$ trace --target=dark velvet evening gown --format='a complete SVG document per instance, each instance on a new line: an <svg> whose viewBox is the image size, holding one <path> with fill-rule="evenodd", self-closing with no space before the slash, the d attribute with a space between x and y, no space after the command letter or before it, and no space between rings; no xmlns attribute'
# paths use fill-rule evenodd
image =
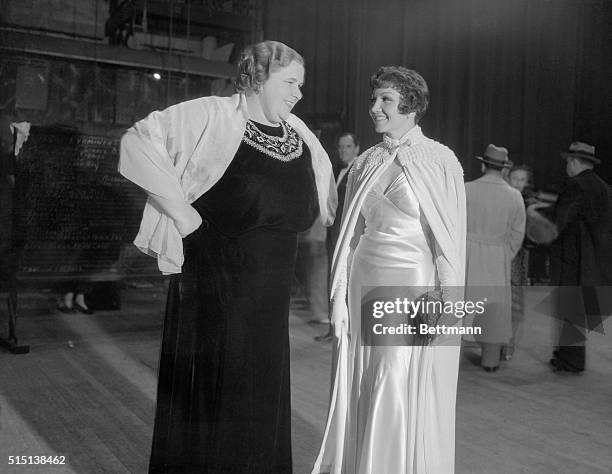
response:
<svg viewBox="0 0 612 474"><path fill-rule="evenodd" d="M314 175L309 151L293 130L250 123L238 151L222 178L193 204L204 220L200 229L184 240L185 262L182 274L173 276L170 283L160 361L157 404L150 470L155 473L242 474L291 473L290 386L288 323L289 304L298 233L310 227L319 211ZM290 140L276 141L270 136L286 137Z"/></svg>

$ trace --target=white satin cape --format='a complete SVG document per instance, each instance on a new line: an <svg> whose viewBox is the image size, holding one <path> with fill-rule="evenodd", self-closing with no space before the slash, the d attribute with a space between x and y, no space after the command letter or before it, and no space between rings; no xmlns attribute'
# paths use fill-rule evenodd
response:
<svg viewBox="0 0 612 474"><path fill-rule="evenodd" d="M126 132L121 141L119 172L149 193L180 203L192 203L213 186L222 176L234 157L244 133L248 116L245 95L236 94L231 97L204 97L176 104L162 111L155 111L135 124ZM184 261L182 239L171 218L158 210L149 198L145 207L139 231L133 243L143 252L157 258L159 268L164 274L180 273ZM337 203L337 193L329 157L316 137L299 118L292 114L286 120L299 134L310 150L317 191L321 222L325 225L332 225Z"/></svg>
<svg viewBox="0 0 612 474"><path fill-rule="evenodd" d="M436 241L436 268L440 286L444 289L452 288L453 292L444 294L446 299L462 298L465 273L466 229L466 202L462 168L454 154L449 148L424 136L420 127L416 126L398 141L385 137L384 141L367 150L357 158L350 171L340 233L332 264L332 281L331 290L332 300L345 304L347 289L347 270L351 256L351 244L362 205L370 188L384 172L393 159L397 158L428 222ZM321 448L311 473L352 474L343 471L344 445L349 392L349 335L343 332L335 347L336 365L329 411ZM456 370L454 383L456 387ZM454 445L452 451L454 459Z"/></svg>

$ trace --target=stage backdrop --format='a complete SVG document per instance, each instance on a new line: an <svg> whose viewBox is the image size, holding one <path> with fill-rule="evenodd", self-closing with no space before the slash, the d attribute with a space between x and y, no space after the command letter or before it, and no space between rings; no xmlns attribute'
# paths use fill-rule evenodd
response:
<svg viewBox="0 0 612 474"><path fill-rule="evenodd" d="M468 180L477 177L480 169L472 156L482 153L489 142L508 147L513 161L534 166L538 186L560 179L565 171L558 154L577 138L597 145L597 153L606 161L598 170L612 184L612 2L605 0L313 0L265 0L264 19L264 37L285 42L304 54L307 64L304 98L296 113L339 115L346 128L358 132L366 147L377 141L368 115L369 77L382 64L400 64L417 70L426 78L431 90L431 107L421 123L426 133L454 149L464 166Z"/></svg>

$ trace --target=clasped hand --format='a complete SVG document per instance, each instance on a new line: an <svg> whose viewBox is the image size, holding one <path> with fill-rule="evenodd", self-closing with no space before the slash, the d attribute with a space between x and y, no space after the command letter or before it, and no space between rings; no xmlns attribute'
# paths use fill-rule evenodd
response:
<svg viewBox="0 0 612 474"><path fill-rule="evenodd" d="M338 298L338 299L332 301L331 308L331 315L330 319L332 327L333 328L335 337L339 339L344 331L348 336L349 326L349 320L348 309L346 303L343 299Z"/></svg>

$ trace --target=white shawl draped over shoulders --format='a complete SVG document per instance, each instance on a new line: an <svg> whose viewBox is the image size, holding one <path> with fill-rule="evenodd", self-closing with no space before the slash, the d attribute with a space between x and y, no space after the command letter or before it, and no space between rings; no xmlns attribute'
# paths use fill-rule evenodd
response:
<svg viewBox="0 0 612 474"><path fill-rule="evenodd" d="M161 111L153 112L130 128L122 138L119 166L120 173L149 193L174 202L191 204L214 185L223 175L237 151L244 133L248 116L245 95L236 94L231 97L206 97L180 103ZM145 206L139 231L134 243L143 252L157 258L159 268L164 274L180 273L184 261L182 239L172 220L153 205L151 198ZM326 225L331 225L335 216L337 198L331 164L325 151L316 137L298 117L290 115L287 121L300 135L310 150L317 189L321 220Z"/></svg>

